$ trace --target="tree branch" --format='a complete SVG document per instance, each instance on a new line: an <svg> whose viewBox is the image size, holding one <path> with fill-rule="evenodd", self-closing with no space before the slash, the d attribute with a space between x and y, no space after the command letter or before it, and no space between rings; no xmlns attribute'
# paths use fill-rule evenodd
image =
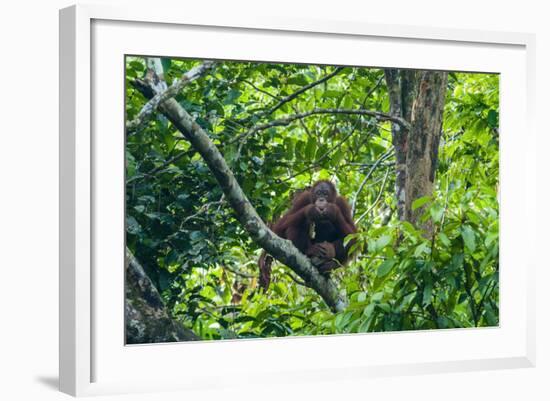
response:
<svg viewBox="0 0 550 401"><path fill-rule="evenodd" d="M345 135L340 141L318 158L310 165L284 179L282 182L286 182L310 170L319 166L321 162L333 152L342 146L342 144L355 132L351 130L351 132Z"/></svg>
<svg viewBox="0 0 550 401"><path fill-rule="evenodd" d="M373 203L356 221L356 225L358 225L364 217L366 217L371 210L376 206L379 201L380 200L385 188L388 176L389 176L390 168L387 168L386 172L377 197Z"/></svg>
<svg viewBox="0 0 550 401"><path fill-rule="evenodd" d="M372 166L368 173L364 178L356 192L355 192L351 206L352 212L352 216L355 216L356 206L357 200L366 183L371 176L379 165L382 162L392 155L394 150L391 148L380 156Z"/></svg>
<svg viewBox="0 0 550 401"><path fill-rule="evenodd" d="M156 93L143 107L135 119L126 123L126 127L127 135L130 135L142 129L148 121L161 102L169 98L176 96L182 89L182 88L206 73L209 70L213 67L214 63L213 61L206 61L200 65L193 68L184 74L180 79L176 79L172 85L166 90L159 92L154 87L150 88Z"/></svg>
<svg viewBox="0 0 550 401"><path fill-rule="evenodd" d="M159 109L190 142L201 155L221 187L238 220L255 242L263 248L277 260L289 267L320 295L328 306L334 311L342 311L346 305L346 301L340 297L337 287L333 281L322 276L312 264L308 258L303 254L289 241L279 237L269 229L261 219L242 190L225 160L204 129L200 127L183 107L171 97L162 101L159 105ZM147 91L143 81L136 85L146 96Z"/></svg>
<svg viewBox="0 0 550 401"><path fill-rule="evenodd" d="M380 121L391 121L407 129L409 128L410 124L401 118L393 116L389 114L376 111L360 109L343 109L321 108L315 108L315 109L305 112L287 116L270 122L265 124L256 125L247 131L233 138L229 143L233 143L254 134L259 131L278 126L286 126L294 121L308 117L313 115L332 114L363 115L373 117Z"/></svg>
<svg viewBox="0 0 550 401"><path fill-rule="evenodd" d="M167 160L165 162L158 166L145 173L137 174L126 181L126 184L129 184L135 181L143 178L152 176L183 157L191 154L195 152L194 149L189 149L191 150L182 151L178 154Z"/></svg>
<svg viewBox="0 0 550 401"><path fill-rule="evenodd" d="M126 287L125 310L126 340L128 344L151 343L196 340L201 340L193 331L185 328L170 317L164 305L163 300L142 266L129 249L126 247Z"/></svg>
<svg viewBox="0 0 550 401"><path fill-rule="evenodd" d="M325 82L339 73L343 70L343 67L338 67L331 73L322 78L303 87L290 95L287 96L280 100L280 102L270 109L266 114L267 115L273 114L277 110L281 107L288 102L293 100L301 94L314 87L320 84Z"/></svg>
<svg viewBox="0 0 550 401"><path fill-rule="evenodd" d="M225 264L221 266L223 267L222 268L238 276L245 278L252 279L257 277L257 274L255 275L250 274L236 270L230 267L228 267L230 266Z"/></svg>
<svg viewBox="0 0 550 401"><path fill-rule="evenodd" d="M265 90L258 87L253 83L247 80L243 80L242 82L246 83L259 92L260 92L276 100L280 100L280 97L276 96Z"/></svg>

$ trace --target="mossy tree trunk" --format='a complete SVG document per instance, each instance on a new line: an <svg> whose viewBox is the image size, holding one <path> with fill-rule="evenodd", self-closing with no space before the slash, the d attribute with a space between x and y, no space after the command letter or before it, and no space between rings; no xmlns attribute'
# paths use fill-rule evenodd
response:
<svg viewBox="0 0 550 401"><path fill-rule="evenodd" d="M135 344L201 340L198 336L190 330L185 328L180 324L172 319L167 311L160 295L140 264L128 248L126 251L125 315L126 337L126 344Z"/></svg>
<svg viewBox="0 0 550 401"><path fill-rule="evenodd" d="M419 198L432 195L438 156L438 151L441 134L447 81L447 73L439 71L423 71L392 69L385 69L385 75L390 101L390 114L397 118L401 118L410 123L410 127L405 130L401 124L392 124L392 139L396 154L396 178L395 191L397 202L399 218L418 225L418 220L424 211L422 207L415 210L411 209L413 202ZM430 234L433 228L426 223L423 227Z"/></svg>

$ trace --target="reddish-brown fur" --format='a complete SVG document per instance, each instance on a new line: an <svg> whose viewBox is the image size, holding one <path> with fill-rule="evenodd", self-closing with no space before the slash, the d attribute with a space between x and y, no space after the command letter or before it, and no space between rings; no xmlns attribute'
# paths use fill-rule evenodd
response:
<svg viewBox="0 0 550 401"><path fill-rule="evenodd" d="M345 264L348 259L348 250L351 243L344 247L344 237L357 231L351 215L351 210L345 198L339 196L334 185L330 181L322 180L315 183L313 187L306 189L294 197L290 209L272 226L272 230L279 236L290 240L300 251L308 256L321 273L328 274L332 270ZM271 281L271 270L272 258L263 252L258 263L260 268L260 286L266 291ZM314 235L310 236L313 230Z"/></svg>

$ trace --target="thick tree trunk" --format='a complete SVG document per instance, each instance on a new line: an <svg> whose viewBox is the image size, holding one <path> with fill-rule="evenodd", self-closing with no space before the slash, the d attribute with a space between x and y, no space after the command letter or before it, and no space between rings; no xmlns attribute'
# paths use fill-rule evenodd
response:
<svg viewBox="0 0 550 401"><path fill-rule="evenodd" d="M126 287L125 310L126 344L136 344L201 340L198 336L190 330L185 328L170 318L167 312L160 295L140 264L128 248L126 251Z"/></svg>
<svg viewBox="0 0 550 401"><path fill-rule="evenodd" d="M386 69L385 75L390 101L390 113L393 117L402 119L410 123L410 127L406 130L402 124L392 124L392 139L396 154L396 175L395 192L399 218L410 222L416 225L423 212L423 208L412 211L412 203L418 198L432 195L438 155L438 149L442 126L447 77L447 72ZM431 225L424 225L424 229L431 233Z"/></svg>
<svg viewBox="0 0 550 401"><path fill-rule="evenodd" d="M438 150L441 134L447 77L447 73L441 72L425 71L420 78L417 91L411 113L411 129L409 134L406 169L406 193L405 220L416 223L423 212L423 208L412 210L411 204L418 198L432 195L438 156ZM430 233L433 228L429 225L424 227Z"/></svg>
<svg viewBox="0 0 550 401"><path fill-rule="evenodd" d="M409 130L405 130L401 125L396 124L392 124L392 140L395 150L395 155L396 159L395 170L396 175L395 182L395 192L397 204L398 219L403 220L405 215L405 208L406 198L405 194L406 172L406 153L408 134ZM397 69L385 69L385 75L390 102L390 114L395 117L403 118L404 114L410 114L405 112L402 97L402 72Z"/></svg>

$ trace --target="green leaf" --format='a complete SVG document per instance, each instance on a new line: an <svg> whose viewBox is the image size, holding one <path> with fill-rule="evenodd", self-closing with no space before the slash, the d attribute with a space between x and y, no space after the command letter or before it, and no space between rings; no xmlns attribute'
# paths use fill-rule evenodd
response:
<svg viewBox="0 0 550 401"><path fill-rule="evenodd" d="M383 297L384 293L385 292L381 291L373 295L371 299L373 300L371 301L377 302L381 301Z"/></svg>
<svg viewBox="0 0 550 401"><path fill-rule="evenodd" d="M347 109L349 109L353 108L353 98L350 96L346 95L343 100L343 107Z"/></svg>
<svg viewBox="0 0 550 401"><path fill-rule="evenodd" d="M223 103L226 105L232 104L241 96L242 92L236 89L231 89L225 98Z"/></svg>
<svg viewBox="0 0 550 401"><path fill-rule="evenodd" d="M164 74L166 74L170 68L171 66L171 59L169 58L161 58L161 62L163 69Z"/></svg>
<svg viewBox="0 0 550 401"><path fill-rule="evenodd" d="M372 303L371 303L363 310L363 314L365 317L370 318L375 308L376 304Z"/></svg>
<svg viewBox="0 0 550 401"><path fill-rule="evenodd" d="M129 64L129 66L133 69L137 71L144 71L145 67L144 66L141 62L137 61L131 61Z"/></svg>
<svg viewBox="0 0 550 401"><path fill-rule="evenodd" d="M488 247L496 240L498 240L499 235L498 231L497 233L490 233L487 235L484 243L486 247Z"/></svg>
<svg viewBox="0 0 550 401"><path fill-rule="evenodd" d="M369 331L369 327L372 320L371 319L367 319L361 323L357 330L358 333L362 333L367 332Z"/></svg>
<svg viewBox="0 0 550 401"><path fill-rule="evenodd" d="M357 302L360 303L364 302L366 300L367 294L367 293L363 291L364 292L360 292L357 296Z"/></svg>
<svg viewBox="0 0 550 401"><path fill-rule="evenodd" d="M489 326L494 326L498 325L498 317L494 312L492 307L490 303L486 302L484 304L485 309L484 314L484 316Z"/></svg>
<svg viewBox="0 0 550 401"><path fill-rule="evenodd" d="M392 237L389 235L382 235L376 242L376 248L378 249L382 249L392 242Z"/></svg>
<svg viewBox="0 0 550 401"><path fill-rule="evenodd" d="M478 215L471 211L467 211L466 214L470 220L472 222L475 224L480 224L481 222L481 220Z"/></svg>
<svg viewBox="0 0 550 401"><path fill-rule="evenodd" d="M423 305L427 305L431 304L431 300L432 292L433 288L431 283L429 283L425 285L423 293Z"/></svg>
<svg viewBox="0 0 550 401"><path fill-rule="evenodd" d="M133 216L127 216L126 221L127 228L128 233L133 234L138 234L141 230L141 226Z"/></svg>
<svg viewBox="0 0 550 401"><path fill-rule="evenodd" d="M335 325L338 330L342 331L345 327L350 321L352 317L353 316L351 312L344 312L346 313L338 314L336 317L335 321Z"/></svg>
<svg viewBox="0 0 550 401"><path fill-rule="evenodd" d="M429 254L430 252L430 247L429 245L425 243L422 243L416 247L414 254L415 257L420 257L424 254Z"/></svg>
<svg viewBox="0 0 550 401"><path fill-rule="evenodd" d="M308 84L308 81L306 77L302 74L299 74L295 76L288 79L287 83L290 84L295 85L304 86Z"/></svg>
<svg viewBox="0 0 550 401"><path fill-rule="evenodd" d="M397 262L394 260L385 260L378 268L377 273L377 277L383 277L387 275L395 264Z"/></svg>
<svg viewBox="0 0 550 401"><path fill-rule="evenodd" d="M431 197L429 196L423 196L425 197L421 197L412 202L412 203L411 207L413 211L421 207L427 203L431 200Z"/></svg>
<svg viewBox="0 0 550 401"><path fill-rule="evenodd" d="M225 111L223 106L222 103L217 100L211 103L211 107L215 110L216 110L216 114L220 117L224 117L225 115Z"/></svg>
<svg viewBox="0 0 550 401"><path fill-rule="evenodd" d="M466 225L462 228L461 233L462 237L464 241L465 245L470 252L472 253L475 251L476 247L475 234L471 227L468 225Z"/></svg>
<svg viewBox="0 0 550 401"><path fill-rule="evenodd" d="M204 238L204 234L200 231L194 231L190 233L190 239L193 241L198 241Z"/></svg>
<svg viewBox="0 0 550 401"><path fill-rule="evenodd" d="M498 126L498 114L495 110L491 109L488 113L487 122L490 127L495 128Z"/></svg>
<svg viewBox="0 0 550 401"><path fill-rule="evenodd" d="M305 157L307 160L311 160L314 158L316 149L317 147L317 142L315 137L310 137L308 140L305 150Z"/></svg>
<svg viewBox="0 0 550 401"><path fill-rule="evenodd" d="M450 240L446 234L442 232L441 231L438 235L438 237L443 244L443 245L447 247L451 245L451 241Z"/></svg>
<svg viewBox="0 0 550 401"><path fill-rule="evenodd" d="M430 214L433 222L438 223L441 221L443 214L445 210L441 205L434 205L434 206L430 208Z"/></svg>

